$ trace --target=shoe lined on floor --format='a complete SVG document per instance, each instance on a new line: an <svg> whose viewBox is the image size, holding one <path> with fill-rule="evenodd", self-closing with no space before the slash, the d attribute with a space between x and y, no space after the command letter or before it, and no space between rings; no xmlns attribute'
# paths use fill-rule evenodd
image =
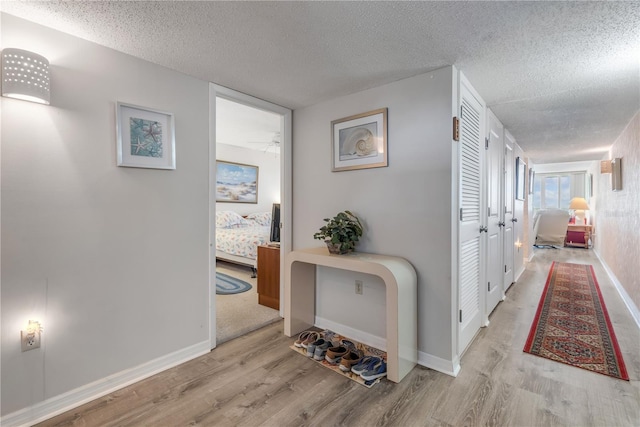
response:
<svg viewBox="0 0 640 427"><path fill-rule="evenodd" d="M325 349L330 347L331 346L331 342L327 342L324 338L319 338L313 342L308 344L306 348L307 352L306 353L307 357L313 357L314 355L315 349L320 346L324 346Z"/></svg>
<svg viewBox="0 0 640 427"><path fill-rule="evenodd" d="M381 360L379 357L373 356L365 356L358 364L352 366L351 370L354 374L359 375L364 372L370 369L370 365L372 368L374 364Z"/></svg>
<svg viewBox="0 0 640 427"><path fill-rule="evenodd" d="M298 339L294 342L294 346L298 348L300 348L302 347L302 343L309 335L311 331L304 331L299 334Z"/></svg>
<svg viewBox="0 0 640 427"><path fill-rule="evenodd" d="M307 349L310 344L321 338L321 337L320 333L313 331L311 331L308 337L304 340L301 343L302 348L303 348Z"/></svg>
<svg viewBox="0 0 640 427"><path fill-rule="evenodd" d="M350 351L345 355L343 356L340 362L339 369L344 372L350 372L352 367L358 364L362 359L362 355L359 353L354 351Z"/></svg>
<svg viewBox="0 0 640 427"><path fill-rule="evenodd" d="M368 366L369 369L366 370L360 374L361 378L365 380L365 381L369 381L377 379L383 377L387 375L387 365L384 360L380 359L379 361Z"/></svg>
<svg viewBox="0 0 640 427"><path fill-rule="evenodd" d="M322 339L315 342L317 343L320 341L325 341L316 345L314 351L312 355L314 360L320 361L324 360L328 348L333 347L333 343L331 341ZM309 349L307 352L307 356L310 357L309 353Z"/></svg>
<svg viewBox="0 0 640 427"><path fill-rule="evenodd" d="M302 343L308 339L311 333L317 333L313 331L304 331L299 334L299 335L298 339L294 342L294 346L298 348L303 348Z"/></svg>
<svg viewBox="0 0 640 427"><path fill-rule="evenodd" d="M331 364L335 364L339 362L343 356L347 354L349 351L347 347L340 345L341 346L329 347L326 353L325 360Z"/></svg>

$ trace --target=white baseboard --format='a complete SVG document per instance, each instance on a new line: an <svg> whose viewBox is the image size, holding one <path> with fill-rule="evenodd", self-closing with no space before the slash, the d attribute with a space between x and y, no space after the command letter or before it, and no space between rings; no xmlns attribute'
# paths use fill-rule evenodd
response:
<svg viewBox="0 0 640 427"><path fill-rule="evenodd" d="M361 343L368 345L380 350L387 351L386 342L386 338L377 336L360 330L355 329L345 325L317 316L315 318L315 326L321 329L328 329L335 332L350 338Z"/></svg>
<svg viewBox="0 0 640 427"><path fill-rule="evenodd" d="M386 351L386 340L385 338L370 334L332 321L318 316L315 316L315 326L321 329L328 329L348 337L361 343L366 344L381 350ZM423 366L454 377L459 373L460 369L459 359L455 358L452 362L429 354L418 351L418 364Z"/></svg>
<svg viewBox="0 0 640 427"><path fill-rule="evenodd" d="M608 275L628 309L634 320L640 330L640 311L613 272L601 256L597 250L593 250Z"/></svg>
<svg viewBox="0 0 640 427"><path fill-rule="evenodd" d="M452 361L447 360L434 356L430 354L419 351L418 354L418 363L420 365L437 371L450 376L456 377L460 371L460 367L459 358L455 357Z"/></svg>
<svg viewBox="0 0 640 427"><path fill-rule="evenodd" d="M134 383L207 353L211 350L211 343L207 340L150 361L136 367L125 370L77 388L68 392L58 395L21 410L8 414L0 419L0 423L3 427L18 426L29 426L50 418Z"/></svg>
<svg viewBox="0 0 640 427"><path fill-rule="evenodd" d="M516 273L514 278L514 282L517 282L520 278L524 272L525 271L525 267L523 265Z"/></svg>

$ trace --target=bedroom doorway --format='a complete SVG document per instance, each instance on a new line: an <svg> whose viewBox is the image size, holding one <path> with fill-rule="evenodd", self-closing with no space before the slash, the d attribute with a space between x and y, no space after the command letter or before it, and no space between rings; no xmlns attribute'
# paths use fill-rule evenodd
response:
<svg viewBox="0 0 640 427"><path fill-rule="evenodd" d="M210 326L211 348L281 319L283 311L277 300L282 300L284 275L280 273L290 240L288 223L290 216L287 209L290 205L290 169L291 111L270 103L212 84L210 94L211 127L210 144L210 222L211 236L210 275L211 279L210 294ZM273 221L275 206L280 217L278 221Z"/></svg>

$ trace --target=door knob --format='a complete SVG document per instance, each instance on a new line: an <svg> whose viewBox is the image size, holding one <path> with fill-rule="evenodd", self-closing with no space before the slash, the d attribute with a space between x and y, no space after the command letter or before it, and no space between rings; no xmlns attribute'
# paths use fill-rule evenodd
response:
<svg viewBox="0 0 640 427"><path fill-rule="evenodd" d="M488 232L488 228L486 227L481 226L479 230L481 234L483 232Z"/></svg>
<svg viewBox="0 0 640 427"><path fill-rule="evenodd" d="M502 222L498 222L498 226L500 227L504 227L506 225L505 222L501 221Z"/></svg>
<svg viewBox="0 0 640 427"><path fill-rule="evenodd" d="M516 218L512 218L511 221L515 223L516 222L519 220Z"/></svg>

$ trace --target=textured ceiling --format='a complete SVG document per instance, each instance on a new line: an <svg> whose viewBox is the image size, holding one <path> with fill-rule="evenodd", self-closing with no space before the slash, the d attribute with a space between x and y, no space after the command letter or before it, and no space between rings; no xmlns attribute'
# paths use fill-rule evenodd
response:
<svg viewBox="0 0 640 427"><path fill-rule="evenodd" d="M517 141L537 163L545 162L600 159L640 106L640 2L220 2L23 2L1 1L3 11L197 77L295 109L453 64L462 70Z"/></svg>

